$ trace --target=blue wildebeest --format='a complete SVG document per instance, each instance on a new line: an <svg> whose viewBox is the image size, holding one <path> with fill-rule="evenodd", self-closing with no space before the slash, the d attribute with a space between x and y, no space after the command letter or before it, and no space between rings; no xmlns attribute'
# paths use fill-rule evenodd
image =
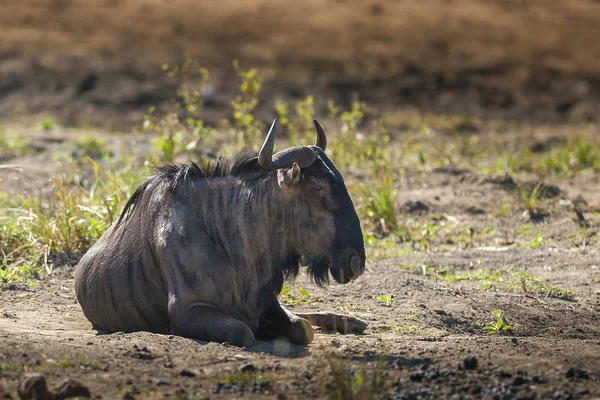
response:
<svg viewBox="0 0 600 400"><path fill-rule="evenodd" d="M277 298L285 279L296 276L302 264L317 284L323 285L329 281L329 272L338 283L346 283L362 274L365 266L365 251L360 223L340 173L325 154L327 138L320 124L314 119L317 136L317 145L292 147L273 155L276 121L274 121L259 153L243 153L229 160L222 158L212 162L179 166L173 165L158 168L158 173L139 186L127 203L121 216L85 255L78 264L75 275L76 295L85 315L97 329L109 331L145 331L170 333L207 341L227 342L240 346L251 346L256 340L287 336L292 343L306 344L312 341L314 334L311 324L332 328L344 324L359 331L367 327L361 320L330 314L294 315L280 304Z"/></svg>

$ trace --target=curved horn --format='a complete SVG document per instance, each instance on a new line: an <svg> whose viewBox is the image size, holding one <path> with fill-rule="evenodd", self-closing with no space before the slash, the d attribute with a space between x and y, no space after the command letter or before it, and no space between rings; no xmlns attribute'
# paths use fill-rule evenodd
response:
<svg viewBox="0 0 600 400"><path fill-rule="evenodd" d="M294 162L298 163L300 168L305 168L310 166L316 161L316 153L309 146L297 146L283 150L274 155L272 161L273 165L277 168L288 168L292 166Z"/></svg>
<svg viewBox="0 0 600 400"><path fill-rule="evenodd" d="M327 142L327 138L325 133L322 127L319 122L315 119L313 119L313 121L317 135L317 139L316 146L320 148L320 149L324 151L326 150Z"/></svg>
<svg viewBox="0 0 600 400"><path fill-rule="evenodd" d="M270 128L266 138L260 150L258 158L259 164L261 167L267 170L276 170L277 168L273 163L272 158L274 146L276 131L276 126L277 120L275 119L272 124Z"/></svg>

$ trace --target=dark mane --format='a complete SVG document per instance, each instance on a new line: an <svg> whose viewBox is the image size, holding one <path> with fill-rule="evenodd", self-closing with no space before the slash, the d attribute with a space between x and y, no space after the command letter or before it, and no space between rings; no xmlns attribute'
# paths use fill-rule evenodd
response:
<svg viewBox="0 0 600 400"><path fill-rule="evenodd" d="M266 175L267 171L261 168L258 162L258 153L249 151L243 151L229 160L222 156L214 160L204 160L199 163L192 162L188 164L168 164L163 166L155 167L157 174L152 179L157 179L170 182L172 191L183 181L187 179L200 178L205 178L229 176L239 176L264 172Z"/></svg>
<svg viewBox="0 0 600 400"><path fill-rule="evenodd" d="M214 160L204 160L198 163L192 162L188 164L177 164L173 163L162 166L154 167L154 169L157 173L148 179L139 186L132 195L126 204L118 220L118 225L141 199L142 195L151 184L159 182L168 182L170 186L171 191L175 191L182 182L196 178L208 178L230 176L248 176L256 177L265 175L270 172L260 167L258 160L258 153L251 151L242 151L233 157L228 159L222 156ZM328 175L327 171L323 168L323 163L315 162L313 165L303 170L303 176L310 175Z"/></svg>
<svg viewBox="0 0 600 400"><path fill-rule="evenodd" d="M156 174L149 178L138 187L127 202L119 218L118 225L133 208L140 200L142 195L150 184L158 182L168 182L172 191L175 191L180 184L187 179L200 178L205 178L229 176L240 176L254 174L267 173L269 172L261 168L258 162L258 152L244 151L229 159L222 156L214 160L204 160L198 163L192 162L188 164L177 164L173 163L162 166L154 167Z"/></svg>

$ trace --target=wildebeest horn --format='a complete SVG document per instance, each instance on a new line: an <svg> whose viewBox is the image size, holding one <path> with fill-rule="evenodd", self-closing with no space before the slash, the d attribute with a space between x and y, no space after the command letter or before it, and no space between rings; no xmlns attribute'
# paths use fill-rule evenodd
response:
<svg viewBox="0 0 600 400"><path fill-rule="evenodd" d="M326 150L327 142L327 138L325 133L322 127L319 122L315 119L313 119L313 121L317 135L317 139L316 146L320 148L320 149L324 151Z"/></svg>
<svg viewBox="0 0 600 400"><path fill-rule="evenodd" d="M274 120L259 153L258 160L261 167L267 170L275 170L281 168L288 168L292 166L294 162L297 162L300 168L305 168L313 164L316 159L316 155L310 147L304 146L299 146L286 149L279 152L273 156L273 152L276 130L276 120Z"/></svg>
<svg viewBox="0 0 600 400"><path fill-rule="evenodd" d="M272 124L270 128L266 138L260 150L258 158L259 164L261 167L267 170L274 170L278 168L273 164L272 158L275 138L277 120L275 119Z"/></svg>

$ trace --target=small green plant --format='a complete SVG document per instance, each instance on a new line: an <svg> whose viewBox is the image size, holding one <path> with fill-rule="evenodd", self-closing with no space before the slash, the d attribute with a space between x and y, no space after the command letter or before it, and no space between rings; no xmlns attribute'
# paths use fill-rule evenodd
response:
<svg viewBox="0 0 600 400"><path fill-rule="evenodd" d="M356 311L362 312L369 311L368 307L356 304L345 304L341 306L340 305L340 310L346 313L352 313Z"/></svg>
<svg viewBox="0 0 600 400"><path fill-rule="evenodd" d="M94 360L90 360L83 358L77 358L73 359L66 355L63 359L58 361L53 364L54 366L66 369L71 368L87 368L97 370L103 369L103 367Z"/></svg>
<svg viewBox="0 0 600 400"><path fill-rule="evenodd" d="M0 128L0 160L13 158L15 157L28 155L30 151L32 140L26 137L18 135L8 135Z"/></svg>
<svg viewBox="0 0 600 400"><path fill-rule="evenodd" d="M510 325L507 319L502 316L502 311L496 308L492 313L493 320L487 325L482 328L483 331L487 332L488 335L493 335L505 333L512 332L514 331L514 327Z"/></svg>
<svg viewBox="0 0 600 400"><path fill-rule="evenodd" d="M534 162L533 155L529 147L522 145L519 150L518 154L514 155L510 154L505 157L505 165L510 171L515 173L524 172L528 172L532 171Z"/></svg>
<svg viewBox="0 0 600 400"><path fill-rule="evenodd" d="M154 163L173 162L177 156L191 153L197 157L213 150L207 147L216 131L206 126L201 117L204 104L203 95L209 93L210 79L209 72L187 56L182 65L173 65L163 64L162 69L177 86L177 96L167 108L159 110L155 107L150 107L148 113L144 116L143 131L150 133L154 136L152 140L160 156L158 160L154 158Z"/></svg>
<svg viewBox="0 0 600 400"><path fill-rule="evenodd" d="M4 376L8 376L15 375L22 373L25 369L25 365L10 364L6 364L2 363L4 364L0 364L0 377Z"/></svg>
<svg viewBox="0 0 600 400"><path fill-rule="evenodd" d="M583 228L580 228L579 232L575 233L571 233L567 234L566 238L572 245L581 250L584 250L593 243L593 237L597 235L597 232L590 229L584 226Z"/></svg>
<svg viewBox="0 0 600 400"><path fill-rule="evenodd" d="M41 269L35 266L35 263L31 262L24 265L16 265L10 266L6 264L7 257L5 255L5 264L0 266L0 283L25 283L29 285L32 285L31 279L41 279Z"/></svg>
<svg viewBox="0 0 600 400"><path fill-rule="evenodd" d="M575 293L572 288L565 288L552 285L538 277L526 271L520 270L512 266L496 269L481 269L459 273L447 273L438 275L439 278L449 282L466 281L480 282L480 287L484 290L491 290L496 289L514 292L521 291L525 293L553 297L568 300L572 299Z"/></svg>
<svg viewBox="0 0 600 400"><path fill-rule="evenodd" d="M388 324L391 331L395 333L406 335L425 336L430 337L434 337L436 336L435 332L431 331L431 330L412 325L399 325L392 321L391 320Z"/></svg>
<svg viewBox="0 0 600 400"><path fill-rule="evenodd" d="M234 61L233 65L241 80L240 87L240 94L233 99L230 103L233 110L233 118L238 132L242 134L242 139L246 147L250 147L257 138L262 137L262 125L255 119L254 112L259 103L259 96L263 81L263 78L256 69L252 68L247 70L242 69L237 61Z"/></svg>
<svg viewBox="0 0 600 400"><path fill-rule="evenodd" d="M185 145L180 120L177 114L173 112L167 112L165 115L157 116L155 107L150 107L149 111L144 117L143 130L151 133L155 136L152 140L155 147L162 156L159 162L164 163L173 162L176 155L180 153L185 149Z"/></svg>
<svg viewBox="0 0 600 400"><path fill-rule="evenodd" d="M79 158L87 157L98 160L105 160L109 159L111 155L108 149L108 145L105 141L92 137L83 137L78 140L77 145L77 149L76 151Z"/></svg>
<svg viewBox="0 0 600 400"><path fill-rule="evenodd" d="M331 354L327 354L326 357L328 371L319 371L314 375L325 377L332 377L332 382L323 382L329 398L339 400L372 400L380 398L386 387L386 383L383 373L379 370L381 367L369 373L368 371L355 369L352 365L345 365L344 361Z"/></svg>
<svg viewBox="0 0 600 400"><path fill-rule="evenodd" d="M389 307L393 304L394 300L392 295L380 295L379 298L379 300L383 302L385 306Z"/></svg>
<svg viewBox="0 0 600 400"><path fill-rule="evenodd" d="M54 129L55 125L53 121L51 119L47 118L41 122L41 126L42 130L47 131Z"/></svg>
<svg viewBox="0 0 600 400"><path fill-rule="evenodd" d="M242 371L238 369L227 376L221 380L224 384L231 385L235 385L251 387L257 383L261 383L270 381L260 370Z"/></svg>
<svg viewBox="0 0 600 400"><path fill-rule="evenodd" d="M549 175L554 174L561 176L567 176L574 173L589 169L596 170L600 169L600 151L597 143L593 143L584 137L569 140L567 143L562 143L545 154L537 168L540 173Z"/></svg>
<svg viewBox="0 0 600 400"><path fill-rule="evenodd" d="M278 114L278 122L287 128L288 136L288 145L291 146L314 144L314 127L313 123L314 113L314 97L310 95L303 100L297 102L294 107L292 112L289 111L289 107L287 103L281 101L277 101L275 106Z"/></svg>
<svg viewBox="0 0 600 400"><path fill-rule="evenodd" d="M545 186L543 183L539 183L531 190L533 191L529 192L525 185L519 185L518 188L520 194L527 212L529 216L532 221L538 221L542 219L549 214L547 212L543 207L543 204L541 198L545 190Z"/></svg>
<svg viewBox="0 0 600 400"><path fill-rule="evenodd" d="M317 299L313 298L311 294L307 290L300 288L294 287L294 291L289 285L284 285L280 293L280 297L284 304L288 305L292 305L309 304L317 301Z"/></svg>
<svg viewBox="0 0 600 400"><path fill-rule="evenodd" d="M7 282L19 281L24 282L40 277L40 267L45 268L47 273L51 273L52 265L47 260L54 255L68 255L85 251L102 235L119 214L123 203L128 197L139 178L140 171L130 163L128 167L112 171L106 170L89 158L86 167L92 166L94 179L84 180L77 175L69 177L64 175L53 181L54 189L47 197L42 198L0 197L0 281Z"/></svg>
<svg viewBox="0 0 600 400"><path fill-rule="evenodd" d="M359 190L361 197L359 200L360 205L360 209L365 215L377 231L385 234L394 233L400 236L404 236L398 220L397 201L398 189L395 187L393 174L391 170L384 166L380 166L374 175L373 180L367 184L362 185Z"/></svg>
<svg viewBox="0 0 600 400"><path fill-rule="evenodd" d="M540 230L535 236L532 241L529 245L526 246L529 248L535 248L540 246L543 244L544 240L543 232Z"/></svg>
<svg viewBox="0 0 600 400"><path fill-rule="evenodd" d="M509 203L505 200L507 199L502 198L501 200L500 207L498 208L494 208L492 212L492 216L495 218L500 217L505 217L509 215L511 211L511 207Z"/></svg>

